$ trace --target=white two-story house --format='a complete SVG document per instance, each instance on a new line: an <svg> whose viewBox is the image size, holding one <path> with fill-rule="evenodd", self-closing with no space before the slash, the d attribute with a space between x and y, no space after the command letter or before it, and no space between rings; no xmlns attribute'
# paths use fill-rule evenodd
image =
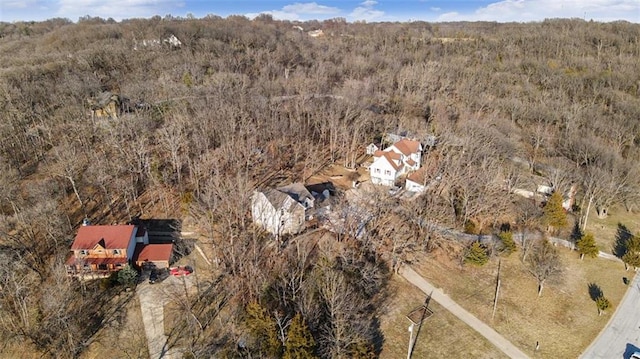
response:
<svg viewBox="0 0 640 359"><path fill-rule="evenodd" d="M310 216L309 212L314 206L314 198L302 183L295 183L287 186L259 191L255 191L252 198L252 214L253 222L271 233L278 238L282 235L289 234L295 234L304 230L306 221Z"/></svg>
<svg viewBox="0 0 640 359"><path fill-rule="evenodd" d="M393 186L399 177L404 174L414 171L420 168L422 151L422 146L420 142L411 140L405 138L395 143L391 146L382 151L376 151L374 154L374 160L369 169L372 183L388 186Z"/></svg>

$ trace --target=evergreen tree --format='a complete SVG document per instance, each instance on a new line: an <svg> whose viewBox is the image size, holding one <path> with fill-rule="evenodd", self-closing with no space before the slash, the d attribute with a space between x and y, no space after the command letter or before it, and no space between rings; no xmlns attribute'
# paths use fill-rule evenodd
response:
<svg viewBox="0 0 640 359"><path fill-rule="evenodd" d="M470 246L464 259L464 262L476 265L481 266L487 263L489 259L486 248L478 241L476 241Z"/></svg>
<svg viewBox="0 0 640 359"><path fill-rule="evenodd" d="M625 252L622 259L626 266L630 265L635 268L640 267L640 236L636 235L628 238L625 243Z"/></svg>
<svg viewBox="0 0 640 359"><path fill-rule="evenodd" d="M129 287L133 286L136 282L137 274L136 270L131 267L127 265L127 266L119 271L118 270L117 279L118 283L125 286Z"/></svg>
<svg viewBox="0 0 640 359"><path fill-rule="evenodd" d="M258 348L263 355L269 357L280 357L282 349L282 344L277 336L277 329L275 320L268 314L268 311L257 302L253 302L247 305L246 312L247 316L246 320L246 324L250 331L256 341Z"/></svg>
<svg viewBox="0 0 640 359"><path fill-rule="evenodd" d="M608 299L603 296L599 296L596 300L596 304L598 309L598 314L601 315L604 311L610 307L610 303Z"/></svg>
<svg viewBox="0 0 640 359"><path fill-rule="evenodd" d="M298 313L293 318L288 331L285 346L283 358L286 359L301 359L316 358L314 352L315 342L307 324L303 317Z"/></svg>
<svg viewBox="0 0 640 359"><path fill-rule="evenodd" d="M558 229L566 227L568 223L567 220L567 216L562 206L563 200L562 195L556 191L549 198L543 209L545 223L550 227L554 229Z"/></svg>
<svg viewBox="0 0 640 359"><path fill-rule="evenodd" d="M594 236L590 233L586 233L579 238L576 243L576 247L581 256L582 260L586 254L587 257L593 258L597 257L599 252Z"/></svg>
<svg viewBox="0 0 640 359"><path fill-rule="evenodd" d="M516 244L513 238L513 233L510 231L503 231L498 234L502 244L502 252L507 256L516 251Z"/></svg>

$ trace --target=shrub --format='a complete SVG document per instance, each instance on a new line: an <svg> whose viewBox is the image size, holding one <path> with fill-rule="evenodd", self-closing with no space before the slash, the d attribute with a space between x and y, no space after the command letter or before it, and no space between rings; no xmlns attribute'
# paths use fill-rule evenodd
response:
<svg viewBox="0 0 640 359"><path fill-rule="evenodd" d="M513 233L510 231L503 231L498 234L502 245L501 252L508 256L516 250L516 244L513 238Z"/></svg>
<svg viewBox="0 0 640 359"><path fill-rule="evenodd" d="M472 264L474 265L481 266L487 263L489 259L489 257L487 253L487 249L480 242L476 241L469 247L465 256L464 261L466 263Z"/></svg>

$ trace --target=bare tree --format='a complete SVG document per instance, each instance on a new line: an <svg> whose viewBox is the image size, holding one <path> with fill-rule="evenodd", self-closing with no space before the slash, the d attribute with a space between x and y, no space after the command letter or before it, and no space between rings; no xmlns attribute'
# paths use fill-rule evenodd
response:
<svg viewBox="0 0 640 359"><path fill-rule="evenodd" d="M562 274L562 264L557 250L548 240L543 239L534 248L528 262L529 267L529 271L536 279L538 283L538 296L541 296L546 280L555 279Z"/></svg>

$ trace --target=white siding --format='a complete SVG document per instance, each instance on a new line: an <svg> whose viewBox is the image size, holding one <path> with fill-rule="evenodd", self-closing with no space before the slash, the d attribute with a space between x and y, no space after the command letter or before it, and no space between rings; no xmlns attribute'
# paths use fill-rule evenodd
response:
<svg viewBox="0 0 640 359"><path fill-rule="evenodd" d="M370 174L372 183L377 184L388 186L393 186L397 177L398 173L390 164L385 157L378 157L373 163L370 167Z"/></svg>
<svg viewBox="0 0 640 359"><path fill-rule="evenodd" d="M406 181L405 188L407 191L414 192L423 192L425 188L425 186L416 182L415 182L408 179Z"/></svg>

